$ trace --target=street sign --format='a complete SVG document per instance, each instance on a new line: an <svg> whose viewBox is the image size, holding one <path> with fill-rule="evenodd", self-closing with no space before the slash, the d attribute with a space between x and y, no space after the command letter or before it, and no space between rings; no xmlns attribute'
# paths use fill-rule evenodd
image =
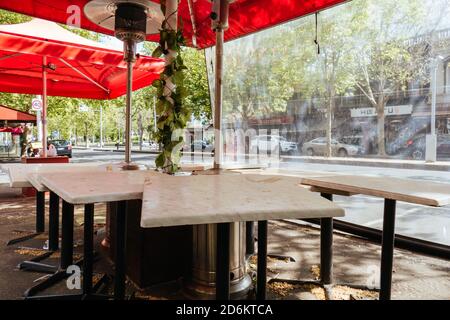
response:
<svg viewBox="0 0 450 320"><path fill-rule="evenodd" d="M89 111L89 107L87 105L81 104L79 106L79 112L87 112Z"/></svg>
<svg viewBox="0 0 450 320"><path fill-rule="evenodd" d="M42 108L43 104L41 99L38 99L36 98L32 100L32 110L37 111L42 111Z"/></svg>

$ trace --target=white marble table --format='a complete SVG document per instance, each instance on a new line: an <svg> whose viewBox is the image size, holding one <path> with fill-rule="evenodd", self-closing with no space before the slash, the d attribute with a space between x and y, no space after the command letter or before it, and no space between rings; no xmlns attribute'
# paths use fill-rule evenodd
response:
<svg viewBox="0 0 450 320"><path fill-rule="evenodd" d="M146 180L144 190L141 217L141 227L146 228L203 224L217 224L216 273L216 299L230 299L230 268L229 263L230 241L230 224L234 222L258 221L258 254L257 299L266 299L267 220L282 219L327 218L344 216L344 210L318 195L311 192L300 186L301 179L292 177L276 176L218 174L220 175L200 175L183 177L161 176L156 176Z"/></svg>
<svg viewBox="0 0 450 320"><path fill-rule="evenodd" d="M308 178L302 179L302 184L312 187L312 191L320 192L324 194L328 194L331 199L333 193L346 196L351 196L355 194L360 194L383 198L385 202L384 209L382 240L382 247L380 281L380 299L387 300L391 297L392 270L393 262L393 253L395 237L395 227L396 201L400 201L429 206L442 206L450 204L450 184L404 179L389 177L379 177L348 175L338 175L334 176ZM332 225L330 230L331 234L330 239L332 239Z"/></svg>
<svg viewBox="0 0 450 320"><path fill-rule="evenodd" d="M120 170L121 163L106 163L96 162L94 163L66 163L44 164L13 164L3 165L1 169L8 173L11 188L23 188L35 186L29 181L29 175L36 173L53 172L59 172L63 173L77 171L104 171L109 170L116 171ZM33 179L37 186L41 187L36 179Z"/></svg>
<svg viewBox="0 0 450 320"><path fill-rule="evenodd" d="M132 200L141 199L145 180L162 174L152 170L124 171L112 171L108 170L102 171L95 171L66 172L62 174L56 172L48 173L37 173L36 178L42 185L63 200L62 224L63 228L61 255L61 266L66 267L72 263L72 259L73 209L74 205L84 205L85 209L84 238L84 279L83 286L84 294L89 294L92 287L92 265L93 261L92 252L94 203L111 202L118 202L118 208L116 216L116 243L115 248L116 266L115 287L114 294L117 299L123 299L125 292L125 249L126 227L126 200Z"/></svg>
<svg viewBox="0 0 450 320"><path fill-rule="evenodd" d="M103 202L112 202L141 199L144 187L145 180L162 174L152 170L130 171L97 171L72 172L68 172L63 174L55 173L39 173L37 179L47 188L56 194L65 201L73 205Z"/></svg>
<svg viewBox="0 0 450 320"><path fill-rule="evenodd" d="M292 177L251 175L204 175L181 177L176 177L161 175L147 179L144 189L141 222L141 227L147 228L182 225L188 225L233 222L296 218L300 219L305 218L340 217L344 216L344 210L316 194L304 189L300 185L301 179Z"/></svg>
<svg viewBox="0 0 450 320"><path fill-rule="evenodd" d="M335 176L302 178L302 184L311 186L317 189L327 189L345 192L352 194L361 194L417 204L431 206L444 206L450 204L450 184L414 180L410 179L405 179L390 177L377 177L349 175L333 175Z"/></svg>

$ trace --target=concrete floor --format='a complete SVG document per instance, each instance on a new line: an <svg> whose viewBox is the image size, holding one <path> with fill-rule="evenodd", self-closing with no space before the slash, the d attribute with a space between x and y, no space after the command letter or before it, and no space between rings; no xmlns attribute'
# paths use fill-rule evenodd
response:
<svg viewBox="0 0 450 320"><path fill-rule="evenodd" d="M34 199L22 197L8 187L0 187L0 299L21 299L25 290L35 284L42 274L16 270L16 264L32 256L19 254L17 250L19 245L31 247L42 245L43 239L36 239L11 246L4 245L8 240L17 236L16 230L34 230ZM317 274L319 262L319 230L310 227L293 225L286 222L272 222L269 226L269 252L279 254L292 256L297 262L291 262L269 259L268 266L268 278L313 279ZM403 250L395 250L392 299L450 299L450 262L419 255ZM380 246L346 235L336 234L334 242L334 269L336 282L373 286L378 286L379 272ZM303 288L287 287L281 291L271 285L269 289L269 297L276 299L317 299L318 295L312 294ZM136 296L152 299L169 299L181 297L178 284L136 292ZM110 265L104 257L95 266L96 272L110 272ZM45 293L74 293L67 290L64 281ZM96 222L101 225L104 215L104 207L97 207L98 216ZM76 223L75 240L81 239L82 227ZM75 249L75 253L81 253L81 245ZM59 259L55 258L49 261L56 265ZM80 221L81 211L74 219ZM135 289L130 286L130 293Z"/></svg>

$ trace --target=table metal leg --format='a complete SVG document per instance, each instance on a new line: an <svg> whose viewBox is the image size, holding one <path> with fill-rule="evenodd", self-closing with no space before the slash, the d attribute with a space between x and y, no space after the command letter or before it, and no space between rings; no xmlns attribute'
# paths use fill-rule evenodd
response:
<svg viewBox="0 0 450 320"><path fill-rule="evenodd" d="M127 201L120 201L117 206L116 221L115 225L116 229L115 256L115 279L114 298L118 300L122 300L125 298L126 278L126 219Z"/></svg>
<svg viewBox="0 0 450 320"><path fill-rule="evenodd" d="M333 218L321 218L321 233L320 256L320 278L323 285L328 285L333 283Z"/></svg>
<svg viewBox="0 0 450 320"><path fill-rule="evenodd" d="M258 221L258 243L257 274L257 285L256 300L266 300L266 293L267 271L267 244L268 222L266 221Z"/></svg>
<svg viewBox="0 0 450 320"><path fill-rule="evenodd" d="M21 262L18 266L21 270L33 271L35 272L52 273L56 272L58 268L54 265L46 264L39 262L50 257L53 252L58 250L59 246L59 197L54 193L50 191L49 212L49 230L48 234L49 238L48 245L48 252L29 260ZM37 196L37 206L42 206L45 210L44 204L41 199ZM38 211L42 209L37 209Z"/></svg>
<svg viewBox="0 0 450 320"><path fill-rule="evenodd" d="M333 218L322 218L320 221L321 231L320 248L321 252L320 259L320 278L323 285L328 285L333 283ZM329 201L333 201L333 194L321 193L321 197L328 199Z"/></svg>
<svg viewBox="0 0 450 320"><path fill-rule="evenodd" d="M250 222L246 222L246 255L253 255L255 252L255 243L254 226L254 222L252 221L248 221Z"/></svg>
<svg viewBox="0 0 450 320"><path fill-rule="evenodd" d="M94 233L93 229L94 225L94 204L86 204L84 211L84 249L83 272L83 293L87 295L92 294L93 261L93 241Z"/></svg>
<svg viewBox="0 0 450 320"><path fill-rule="evenodd" d="M41 192L37 192L36 195L36 221L35 232L30 234L13 239L12 239L7 242L7 246L19 243L25 241L29 240L41 234L41 233L45 231L45 193Z"/></svg>
<svg viewBox="0 0 450 320"><path fill-rule="evenodd" d="M48 247L50 251L57 251L59 248L59 196L54 193L50 191L49 210L49 247Z"/></svg>
<svg viewBox="0 0 450 320"><path fill-rule="evenodd" d="M62 235L61 254L61 258L60 265L61 269L65 269L69 266L73 264L73 234L74 212L74 205L70 204L63 200L62 213Z"/></svg>
<svg viewBox="0 0 450 320"><path fill-rule="evenodd" d="M39 190L36 194L36 231L37 233L41 233L45 231L45 192L39 192Z"/></svg>
<svg viewBox="0 0 450 320"><path fill-rule="evenodd" d="M217 223L216 260L216 300L230 300L230 230L231 226L230 223Z"/></svg>
<svg viewBox="0 0 450 320"><path fill-rule="evenodd" d="M393 258L395 235L395 226L396 204L396 200L385 199L383 224L382 241L381 268L380 275L380 300L390 300L391 296L392 270L393 266Z"/></svg>

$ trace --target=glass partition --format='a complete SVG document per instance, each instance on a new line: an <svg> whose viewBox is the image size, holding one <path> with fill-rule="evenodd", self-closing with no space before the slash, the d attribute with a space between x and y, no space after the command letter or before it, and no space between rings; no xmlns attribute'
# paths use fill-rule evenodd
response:
<svg viewBox="0 0 450 320"><path fill-rule="evenodd" d="M325 11L229 42L225 44L222 131L224 142L223 163L255 164L300 172L334 172L403 177L444 182L450 182L450 0L353 0ZM400 209L399 232L428 240L450 244L450 209L422 209L404 204ZM372 201L364 197L336 198L347 210L346 220L381 229L382 200ZM207 49L206 56L211 88L213 89L214 49ZM421 165L426 161L439 163L438 171L426 170Z"/></svg>

